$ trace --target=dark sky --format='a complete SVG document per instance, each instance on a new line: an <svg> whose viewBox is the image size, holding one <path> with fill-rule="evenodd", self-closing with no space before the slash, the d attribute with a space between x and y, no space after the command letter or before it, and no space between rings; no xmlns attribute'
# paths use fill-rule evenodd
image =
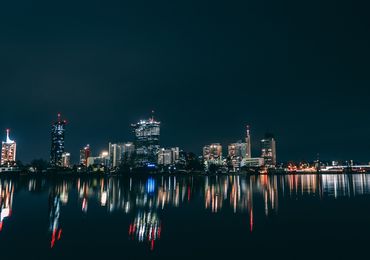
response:
<svg viewBox="0 0 370 260"><path fill-rule="evenodd" d="M267 130L275 134L278 148L278 160L314 159L319 151L323 159L357 159L365 162L370 161L369 81L370 61L369 7L353 1L312 0L308 1L245 0L241 1L195 1L185 0L129 1L43 1L13 0L0 2L0 129L11 128L18 145L18 158L25 161L40 157L48 158L50 146L50 125L60 111L69 122L65 148L77 157L79 148L89 143L96 154L111 141L132 141L130 124L141 118L148 117L153 108L162 124L162 146L179 146L188 151L200 152L203 145L212 142L228 143L243 138L246 123L252 126L253 156L258 156L259 141Z"/></svg>

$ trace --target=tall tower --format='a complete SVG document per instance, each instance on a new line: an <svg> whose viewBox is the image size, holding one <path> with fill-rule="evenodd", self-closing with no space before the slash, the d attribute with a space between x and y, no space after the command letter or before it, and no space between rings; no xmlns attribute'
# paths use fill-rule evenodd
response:
<svg viewBox="0 0 370 260"><path fill-rule="evenodd" d="M10 134L10 130L8 128L6 131L7 135L5 143L4 141L2 142L1 159L1 165L9 165L15 163L16 159L16 142L10 139L9 134Z"/></svg>
<svg viewBox="0 0 370 260"><path fill-rule="evenodd" d="M251 126L247 125L246 130L246 158L248 158L248 159L252 157L251 154L251 140L250 131L250 127Z"/></svg>
<svg viewBox="0 0 370 260"><path fill-rule="evenodd" d="M50 162L51 166L56 167L63 167L63 160L62 156L64 152L65 132L66 120L62 120L61 118L61 114L59 112L57 121L52 125L51 134L51 143Z"/></svg>
<svg viewBox="0 0 370 260"><path fill-rule="evenodd" d="M135 167L149 167L153 166L157 164L157 158L160 147L159 145L160 131L160 122L156 121L153 116L147 120L142 120L135 124L132 124L133 131L135 135Z"/></svg>

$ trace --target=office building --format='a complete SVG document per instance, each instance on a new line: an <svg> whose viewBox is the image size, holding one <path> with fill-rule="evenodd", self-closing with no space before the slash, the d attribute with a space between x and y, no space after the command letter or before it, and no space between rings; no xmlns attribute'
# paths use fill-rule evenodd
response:
<svg viewBox="0 0 370 260"><path fill-rule="evenodd" d="M80 150L80 164L85 166L86 168L88 164L87 161L87 160L91 155L91 151L90 146L88 143L85 147Z"/></svg>
<svg viewBox="0 0 370 260"><path fill-rule="evenodd" d="M62 167L69 168L71 167L70 158L71 158L71 154L67 152L64 152L62 155Z"/></svg>
<svg viewBox="0 0 370 260"><path fill-rule="evenodd" d="M132 164L133 159L134 157L135 151L135 147L134 143L130 142L128 142L123 144L122 159L122 163L125 164Z"/></svg>
<svg viewBox="0 0 370 260"><path fill-rule="evenodd" d="M135 167L155 167L157 163L158 159L158 154L160 147L159 141L160 135L160 122L156 121L152 116L149 120L142 120L135 124L132 124L133 131L135 135Z"/></svg>
<svg viewBox="0 0 370 260"><path fill-rule="evenodd" d="M61 114L58 114L58 118L56 122L52 125L51 134L51 146L50 159L50 163L52 167L63 167L63 161L62 156L64 152L65 146L64 148L65 138L65 132L66 120L62 120L61 118Z"/></svg>
<svg viewBox="0 0 370 260"><path fill-rule="evenodd" d="M123 157L124 145L123 143L109 143L109 151L108 149L109 155L109 167L111 168L115 168L121 165Z"/></svg>
<svg viewBox="0 0 370 260"><path fill-rule="evenodd" d="M265 163L264 158L246 158L241 161L241 167L252 168L256 168L264 166Z"/></svg>
<svg viewBox="0 0 370 260"><path fill-rule="evenodd" d="M6 140L2 142L1 159L1 165L5 165L10 166L13 164L15 164L16 158L16 143L15 141L10 139L9 134L10 134L10 130L8 128L6 131Z"/></svg>
<svg viewBox="0 0 370 260"><path fill-rule="evenodd" d="M221 164L222 162L222 148L221 144L217 143L215 143L213 144L204 146L203 151L203 159L206 164Z"/></svg>
<svg viewBox="0 0 370 260"><path fill-rule="evenodd" d="M270 167L275 167L276 163L276 143L275 139L273 135L269 133L267 133L266 135L265 133L265 138L261 140L261 156L264 160L264 162L265 166Z"/></svg>
<svg viewBox="0 0 370 260"><path fill-rule="evenodd" d="M180 151L178 147L173 147L175 148L166 148L168 149L162 148L160 149L158 155L158 165L164 165L162 166L172 165L176 164L178 162L179 158Z"/></svg>

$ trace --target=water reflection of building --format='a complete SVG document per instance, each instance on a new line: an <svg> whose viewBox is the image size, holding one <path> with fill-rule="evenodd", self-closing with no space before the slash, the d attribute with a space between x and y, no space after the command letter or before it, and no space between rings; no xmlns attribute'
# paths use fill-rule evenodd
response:
<svg viewBox="0 0 370 260"><path fill-rule="evenodd" d="M53 248L55 244L55 242L61 239L62 231L60 227L60 217L61 203L60 194L54 191L49 194L49 230L51 233L51 238L50 247Z"/></svg>
<svg viewBox="0 0 370 260"><path fill-rule="evenodd" d="M140 242L149 242L151 250L154 250L155 241L160 239L161 233L161 223L156 213L150 212L139 212L133 222L129 225L129 229L128 233L131 238L139 241Z"/></svg>
<svg viewBox="0 0 370 260"><path fill-rule="evenodd" d="M5 180L0 182L0 232L1 232L3 228L3 224L5 219L10 217L12 213L13 198L14 188L13 182Z"/></svg>
<svg viewBox="0 0 370 260"><path fill-rule="evenodd" d="M51 246L53 247L62 234L61 223L61 212L62 206L67 204L77 195L79 203L79 209L88 214L93 214L87 209L99 205L109 212L123 212L124 214L136 216L129 229L129 235L136 240L149 242L150 247L154 246L155 241L159 239L161 223L159 218L165 208L177 208L189 204L203 205L197 203L202 202L205 210L217 214L230 211L236 214L242 214L248 222L248 229L253 232L258 226L255 220L264 215L270 216L278 213L281 201L309 199L313 200L327 198L332 199L370 194L370 176L365 174L330 174L326 175L310 174L298 175L278 175L246 176L239 175L223 176L168 176L125 178L106 178L102 177L61 180L37 178L31 179L27 182L20 181L14 186L14 180L0 179L0 202L1 224L11 215L14 187L34 192L50 191L49 204L49 226L51 234Z"/></svg>

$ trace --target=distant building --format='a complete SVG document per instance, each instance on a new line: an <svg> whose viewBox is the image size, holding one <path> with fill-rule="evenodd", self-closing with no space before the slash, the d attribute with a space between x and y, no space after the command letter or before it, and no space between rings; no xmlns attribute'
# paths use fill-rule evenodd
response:
<svg viewBox="0 0 370 260"><path fill-rule="evenodd" d="M16 142L10 139L9 135L10 131L8 128L6 131L7 134L6 139L7 140L2 142L1 159L1 165L6 165L10 166L10 165L15 163L16 159Z"/></svg>
<svg viewBox="0 0 370 260"><path fill-rule="evenodd" d="M231 144L228 147L228 156L231 157L247 158L247 143L242 143L240 140L239 142Z"/></svg>
<svg viewBox="0 0 370 260"><path fill-rule="evenodd" d="M125 164L131 164L134 157L135 151L135 147L134 143L130 142L128 142L123 144L122 159L122 163Z"/></svg>
<svg viewBox="0 0 370 260"><path fill-rule="evenodd" d="M267 133L266 135L265 133L265 138L261 140L261 156L264 160L265 166L270 167L275 167L276 163L276 143L275 139L273 135L269 133Z"/></svg>
<svg viewBox="0 0 370 260"><path fill-rule="evenodd" d="M158 155L158 165L162 165L166 166L169 165L173 165L178 162L179 158L180 151L178 147L174 147L176 148L166 148L168 149L162 148L160 149Z"/></svg>
<svg viewBox="0 0 370 260"><path fill-rule="evenodd" d="M132 124L133 131L135 135L135 167L148 167L155 166L157 163L158 154L160 147L159 141L160 135L160 122L156 121L153 117L147 120L142 120L135 124Z"/></svg>
<svg viewBox="0 0 370 260"><path fill-rule="evenodd" d="M240 170L240 164L243 159L247 157L247 143L242 143L240 140L239 142L231 144L228 147L228 160L232 167L232 171L234 171L235 172Z"/></svg>
<svg viewBox="0 0 370 260"><path fill-rule="evenodd" d="M61 115L59 114L58 113L58 118L56 122L52 125L51 134L51 143L50 162L51 166L56 167L61 167L63 166L63 162L62 155L64 153L65 131L66 121L61 119Z"/></svg>
<svg viewBox="0 0 370 260"><path fill-rule="evenodd" d="M251 140L250 131L250 127L251 126L247 125L246 138L246 152L245 157L243 155L243 158L250 158L252 157L251 154Z"/></svg>
<svg viewBox="0 0 370 260"><path fill-rule="evenodd" d="M264 166L265 163L264 158L244 158L241 163L241 167L253 168L254 167L260 167Z"/></svg>
<svg viewBox="0 0 370 260"><path fill-rule="evenodd" d="M102 151L98 157L91 157L93 156L88 157L87 162L87 167L95 165L99 165L106 166L106 168L109 164L109 152L107 151Z"/></svg>
<svg viewBox="0 0 370 260"><path fill-rule="evenodd" d="M215 143L213 144L204 146L203 151L203 159L206 166L210 165L211 164L222 164L222 148L221 144L217 143Z"/></svg>
<svg viewBox="0 0 370 260"><path fill-rule="evenodd" d="M88 163L87 164L87 159L90 157L91 153L90 145L88 143L85 147L80 150L80 164L83 165L87 167Z"/></svg>
<svg viewBox="0 0 370 260"><path fill-rule="evenodd" d="M109 157L110 165L108 165L112 168L119 167L122 162L123 153L124 149L124 144L122 143L109 143Z"/></svg>
<svg viewBox="0 0 370 260"><path fill-rule="evenodd" d="M65 151L62 155L62 166L68 168L72 167L71 166L70 160L71 156L71 154L66 152Z"/></svg>

